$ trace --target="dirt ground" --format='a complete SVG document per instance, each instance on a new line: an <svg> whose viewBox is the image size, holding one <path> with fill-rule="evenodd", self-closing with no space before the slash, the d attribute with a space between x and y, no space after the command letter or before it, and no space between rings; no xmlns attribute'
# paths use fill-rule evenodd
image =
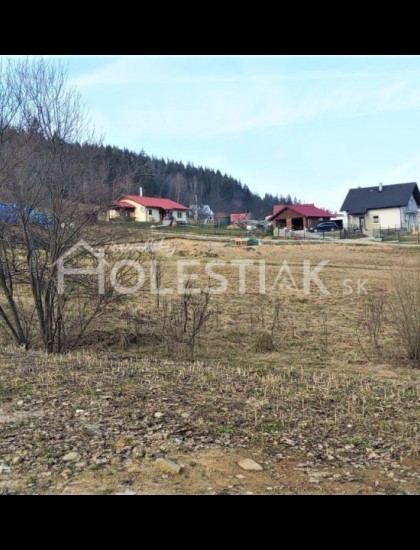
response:
<svg viewBox="0 0 420 550"><path fill-rule="evenodd" d="M401 463L390 469L366 468L366 469L327 467L313 469L305 465L305 456L300 459L295 456L277 461L269 460L258 450L253 453L240 453L230 450L213 449L176 457L178 463L184 467L181 475L171 476L156 473L151 462L146 461L128 466L125 470L116 472L111 469L105 469L101 474L83 473L58 487L60 494L114 494L129 495L133 493L140 495L178 494L217 495L276 495L335 494L340 495L419 494L418 460ZM237 463L245 456L249 455L264 467L262 472L251 472L242 470Z"/></svg>
<svg viewBox="0 0 420 550"><path fill-rule="evenodd" d="M420 486L419 438L418 434L420 384L401 380L397 383L374 375L340 374L312 369L279 368L270 374L259 373L251 368L235 369L228 365L192 364L150 359L119 358L113 355L79 354L56 357L8 349L0 352L2 367L0 425L0 491L5 494L65 494L72 493L105 494L131 493L142 494L325 494L418 494ZM172 476L155 470L155 461L159 458L171 459L183 468L180 474ZM264 469L259 472L243 471L237 463L244 458L252 458Z"/></svg>

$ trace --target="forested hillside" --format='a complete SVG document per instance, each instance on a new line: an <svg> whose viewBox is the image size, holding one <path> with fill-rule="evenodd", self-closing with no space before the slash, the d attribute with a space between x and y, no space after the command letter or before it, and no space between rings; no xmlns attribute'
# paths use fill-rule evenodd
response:
<svg viewBox="0 0 420 550"><path fill-rule="evenodd" d="M266 194L263 198L249 190L248 186L229 175L214 170L180 162L148 156L143 151L138 154L125 149L109 146L97 147L95 155L99 174L103 183L101 193L110 200L121 194L130 193L138 194L141 186L145 195L170 198L188 206L196 203L196 194L198 204L209 204L214 212L224 212L228 214L236 212L251 212L254 217L262 218L271 213L275 204L298 202L296 198L292 198L289 194L283 195L287 190L280 190L278 195Z"/></svg>
<svg viewBox="0 0 420 550"><path fill-rule="evenodd" d="M197 204L208 204L214 212L227 214L245 212L251 213L254 218L262 219L273 212L273 205L299 203L298 199L287 194L287 189L279 189L276 195L266 194L262 197L251 191L247 185L231 176L212 169L172 160L149 156L144 152L137 153L111 146L64 144L66 162L80 164L75 158L84 158L85 169L79 179L74 178L66 192L70 196L78 197L77 201L98 205L107 203L123 194L138 194L141 186L145 195L169 198L187 206ZM0 191L0 202L13 202L6 186L1 186ZM24 141L26 134L9 130L9 141ZM41 150L47 143L43 136L39 136L38 146ZM31 173L31 159L27 159L27 168ZM44 207L49 205L44 201ZM26 184L22 182L24 190Z"/></svg>

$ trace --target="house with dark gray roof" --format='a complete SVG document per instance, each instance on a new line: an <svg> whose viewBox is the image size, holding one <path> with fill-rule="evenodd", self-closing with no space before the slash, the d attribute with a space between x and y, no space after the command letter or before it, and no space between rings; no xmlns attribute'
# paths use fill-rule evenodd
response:
<svg viewBox="0 0 420 550"><path fill-rule="evenodd" d="M383 228L411 229L419 227L420 191L416 182L387 185L380 184L374 187L350 189L340 211L348 213L348 227L364 229L368 231Z"/></svg>

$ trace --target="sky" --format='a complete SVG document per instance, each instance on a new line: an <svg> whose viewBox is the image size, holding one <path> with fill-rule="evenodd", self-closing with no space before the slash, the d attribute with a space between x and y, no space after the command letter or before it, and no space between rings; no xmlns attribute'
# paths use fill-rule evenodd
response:
<svg viewBox="0 0 420 550"><path fill-rule="evenodd" d="M209 167L236 177L258 194L290 194L305 202L339 211L349 188L414 181L420 182L420 56L220 56L64 56L60 58L68 65L70 82L79 90L97 129L103 132L105 143L152 155Z"/></svg>

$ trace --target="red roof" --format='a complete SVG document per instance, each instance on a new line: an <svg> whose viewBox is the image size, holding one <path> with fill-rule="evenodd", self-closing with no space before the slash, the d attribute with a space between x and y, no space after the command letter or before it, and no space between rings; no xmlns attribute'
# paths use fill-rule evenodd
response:
<svg viewBox="0 0 420 550"><path fill-rule="evenodd" d="M326 210L318 208L313 204L294 204L290 205L282 205L274 206L274 209L272 218L276 217L276 215L285 210L288 209L303 217L326 218L332 217L332 213Z"/></svg>
<svg viewBox="0 0 420 550"><path fill-rule="evenodd" d="M114 206L118 206L122 208L134 209L136 208L132 205L124 201L119 200L117 201L113 201L112 204Z"/></svg>
<svg viewBox="0 0 420 550"><path fill-rule="evenodd" d="M246 213L240 213L238 214L231 214L230 219L232 223L240 221L244 221L248 219L248 214Z"/></svg>
<svg viewBox="0 0 420 550"><path fill-rule="evenodd" d="M124 195L118 199L118 202L129 200L148 208L156 208L166 210L182 210L186 211L190 209L186 207L169 199L166 199L150 197L133 195Z"/></svg>

